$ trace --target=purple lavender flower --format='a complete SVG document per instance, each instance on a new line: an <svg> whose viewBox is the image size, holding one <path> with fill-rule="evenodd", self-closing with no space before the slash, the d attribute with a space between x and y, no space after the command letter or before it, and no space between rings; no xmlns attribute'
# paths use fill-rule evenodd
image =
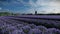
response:
<svg viewBox="0 0 60 34"><path fill-rule="evenodd" d="M30 31L31 27L27 26L25 26L21 28L23 29L23 30L26 34Z"/></svg>
<svg viewBox="0 0 60 34"><path fill-rule="evenodd" d="M15 30L10 34L26 34L21 30Z"/></svg>
<svg viewBox="0 0 60 34"><path fill-rule="evenodd" d="M28 34L43 34L41 33L43 32L38 29L31 29Z"/></svg>
<svg viewBox="0 0 60 34"><path fill-rule="evenodd" d="M60 34L60 30L59 32L56 28L49 28L48 31L49 34Z"/></svg>

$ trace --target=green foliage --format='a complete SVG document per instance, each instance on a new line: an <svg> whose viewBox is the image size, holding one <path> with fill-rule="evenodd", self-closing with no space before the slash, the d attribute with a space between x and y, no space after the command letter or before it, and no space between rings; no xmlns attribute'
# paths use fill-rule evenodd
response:
<svg viewBox="0 0 60 34"><path fill-rule="evenodd" d="M0 16L15 16L17 14L6 12L0 12Z"/></svg>

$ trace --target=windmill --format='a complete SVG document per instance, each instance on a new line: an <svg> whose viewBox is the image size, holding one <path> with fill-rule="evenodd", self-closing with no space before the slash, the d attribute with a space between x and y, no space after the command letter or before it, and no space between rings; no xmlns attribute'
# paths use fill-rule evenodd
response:
<svg viewBox="0 0 60 34"><path fill-rule="evenodd" d="M37 11L35 11L35 15L37 15Z"/></svg>

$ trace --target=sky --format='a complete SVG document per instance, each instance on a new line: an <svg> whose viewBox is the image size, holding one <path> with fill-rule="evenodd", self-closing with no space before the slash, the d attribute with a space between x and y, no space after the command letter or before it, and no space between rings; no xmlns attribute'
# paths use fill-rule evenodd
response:
<svg viewBox="0 0 60 34"><path fill-rule="evenodd" d="M38 11L36 12L44 14L51 13L60 13L60 0L0 0L0 12L4 12L4 11L16 13L33 13L33 15L35 11Z"/></svg>

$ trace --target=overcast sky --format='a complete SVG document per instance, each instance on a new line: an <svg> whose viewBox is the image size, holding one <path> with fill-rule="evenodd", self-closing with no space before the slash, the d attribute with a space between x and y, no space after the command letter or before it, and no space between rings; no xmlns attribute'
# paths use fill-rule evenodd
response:
<svg viewBox="0 0 60 34"><path fill-rule="evenodd" d="M36 11L39 13L60 13L60 0L0 0L0 12L3 11L5 11L17 13L34 13Z"/></svg>

